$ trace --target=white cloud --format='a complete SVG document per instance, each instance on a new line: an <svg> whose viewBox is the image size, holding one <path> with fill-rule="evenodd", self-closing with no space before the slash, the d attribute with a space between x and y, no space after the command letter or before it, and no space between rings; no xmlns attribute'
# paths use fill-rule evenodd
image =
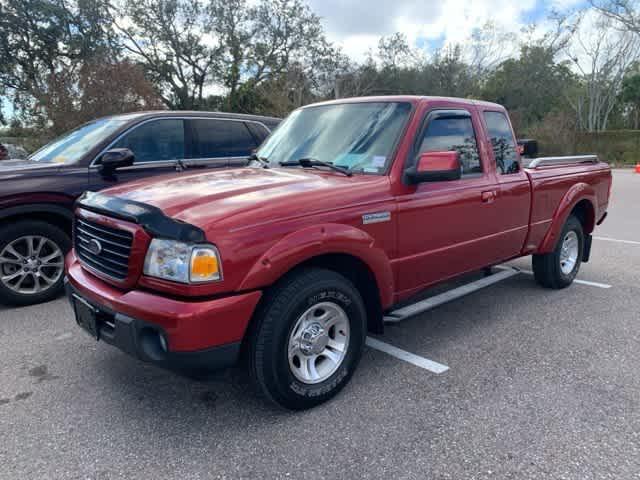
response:
<svg viewBox="0 0 640 480"><path fill-rule="evenodd" d="M443 40L444 44L463 43L469 39L474 30L491 21L499 28L508 32L516 32L527 23L527 15L539 9L546 8L541 0L521 0L517 2L510 0L445 0L438 2L427 2L419 0L309 0L310 5L314 12L320 15L330 40L343 47L345 53L357 60L362 60L369 50L376 50L379 37L397 32L403 32L414 46L419 40ZM575 2L581 0L552 0L559 2Z"/></svg>

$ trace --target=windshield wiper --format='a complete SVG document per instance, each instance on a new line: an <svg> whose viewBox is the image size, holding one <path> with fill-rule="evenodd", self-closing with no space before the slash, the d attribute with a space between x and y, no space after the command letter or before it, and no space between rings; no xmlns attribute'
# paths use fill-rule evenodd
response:
<svg viewBox="0 0 640 480"><path fill-rule="evenodd" d="M280 166L297 166L299 165L305 167L325 167L340 173L344 174L349 177L352 177L352 172L348 169L343 167L337 166L331 163L318 160L311 158L303 158L293 161L278 162Z"/></svg>
<svg viewBox="0 0 640 480"><path fill-rule="evenodd" d="M264 157L260 157L255 154L257 153L251 153L251 154L248 158L249 161L256 161L260 162L261 166L264 168L269 168L270 163L268 159Z"/></svg>

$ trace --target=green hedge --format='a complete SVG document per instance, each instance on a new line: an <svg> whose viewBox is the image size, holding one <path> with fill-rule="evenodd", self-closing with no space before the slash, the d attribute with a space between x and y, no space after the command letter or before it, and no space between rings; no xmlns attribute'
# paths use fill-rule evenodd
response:
<svg viewBox="0 0 640 480"><path fill-rule="evenodd" d="M603 160L613 164L623 164L634 165L640 162L640 130L617 130L615 131L593 132L581 132L576 135L575 146L574 150L576 154L589 153L596 153Z"/></svg>

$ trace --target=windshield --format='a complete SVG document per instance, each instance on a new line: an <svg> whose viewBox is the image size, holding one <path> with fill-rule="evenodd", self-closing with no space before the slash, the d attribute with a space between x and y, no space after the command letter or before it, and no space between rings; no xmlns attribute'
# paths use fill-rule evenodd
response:
<svg viewBox="0 0 640 480"><path fill-rule="evenodd" d="M29 160L46 163L73 163L79 160L83 155L102 141L124 124L127 120L117 119L110 119L106 118L93 121L83 125L76 129L60 137L46 145L29 157Z"/></svg>
<svg viewBox="0 0 640 480"><path fill-rule="evenodd" d="M364 102L360 103L330 104L304 108L294 111L273 133L256 153L258 157L268 160L272 166L278 166L280 162L295 161L306 158L330 163L356 171L381 174L385 172L396 142L411 110L411 103L387 102Z"/></svg>

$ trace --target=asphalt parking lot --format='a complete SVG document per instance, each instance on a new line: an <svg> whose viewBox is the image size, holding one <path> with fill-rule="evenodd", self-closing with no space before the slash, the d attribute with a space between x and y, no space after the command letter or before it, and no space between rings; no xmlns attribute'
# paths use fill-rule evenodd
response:
<svg viewBox="0 0 640 480"><path fill-rule="evenodd" d="M640 212L640 175L627 170L614 173L614 189L607 222L596 231L591 262L583 266L579 278L585 281L558 292L541 289L526 272L388 328L378 340L449 368L438 374L369 347L352 381L336 399L306 413L281 412L257 397L241 370L230 370L200 383L138 362L107 346L93 341L75 325L65 298L45 305L16 309L0 308L0 478L154 478L265 478L524 479L640 479ZM528 270L529 259L520 259L512 264Z"/></svg>

